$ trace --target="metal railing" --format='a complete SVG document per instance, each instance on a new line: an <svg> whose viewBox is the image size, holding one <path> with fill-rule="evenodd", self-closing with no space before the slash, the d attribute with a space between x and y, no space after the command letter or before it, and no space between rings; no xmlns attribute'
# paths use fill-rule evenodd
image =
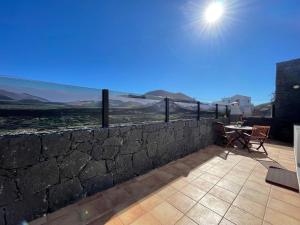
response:
<svg viewBox="0 0 300 225"><path fill-rule="evenodd" d="M201 104L203 104L199 101L195 101L191 102L187 101L179 101L171 99L167 97L165 97L164 99L163 97L164 107L164 122L168 123L168 122L172 120L170 117L170 102L175 103L177 102L183 104L195 104L195 117L193 117L197 120L200 120L201 116L202 113L207 111L201 111ZM109 127L110 123L110 94L109 96L110 91L107 89L103 89L102 92L102 127L105 128ZM214 107L214 112L211 112L214 114L214 118L217 119L220 117L224 117L229 118L230 114L229 108L228 105L220 105L223 106L224 108L223 113L224 114L220 113L220 106L219 104L215 104ZM135 95L134 98L143 98L143 97Z"/></svg>

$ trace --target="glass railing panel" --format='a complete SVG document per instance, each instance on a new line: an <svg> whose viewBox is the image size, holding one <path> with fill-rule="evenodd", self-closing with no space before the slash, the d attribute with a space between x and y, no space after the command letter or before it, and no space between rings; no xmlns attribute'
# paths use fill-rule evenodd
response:
<svg viewBox="0 0 300 225"><path fill-rule="evenodd" d="M145 95L124 92L110 91L109 94L109 124L120 124L141 123L153 121L164 121L165 117L165 102L163 98L157 96Z"/></svg>
<svg viewBox="0 0 300 225"><path fill-rule="evenodd" d="M14 132L19 131L27 131L31 130L36 131L54 129L62 129L89 126L101 126L101 91L97 89L52 83L14 78L6 77L0 77L0 128L1 132L6 132L10 131Z"/></svg>
<svg viewBox="0 0 300 225"><path fill-rule="evenodd" d="M170 99L169 104L170 120L189 119L197 119L197 102L189 102L175 101L171 100Z"/></svg>
<svg viewBox="0 0 300 225"><path fill-rule="evenodd" d="M215 104L205 103L201 103L200 106L200 118L215 118L215 108L216 110Z"/></svg>

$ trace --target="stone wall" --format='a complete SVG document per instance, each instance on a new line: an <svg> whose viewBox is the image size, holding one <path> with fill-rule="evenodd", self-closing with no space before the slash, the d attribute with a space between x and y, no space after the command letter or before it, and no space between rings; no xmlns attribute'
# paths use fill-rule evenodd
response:
<svg viewBox="0 0 300 225"><path fill-rule="evenodd" d="M275 114L276 118L284 119L296 123L300 123L300 89L292 88L296 85L300 85L300 59L296 59L288 61L285 62L277 63L276 74L276 82L275 105Z"/></svg>
<svg viewBox="0 0 300 225"><path fill-rule="evenodd" d="M86 129L35 134L6 135L0 137L0 225L14 225L23 220L29 221L46 213L52 212L77 200L105 189L167 163L213 143L214 139L213 125L214 119L202 119L200 120L176 121L168 123L157 123L119 127L92 129Z"/></svg>

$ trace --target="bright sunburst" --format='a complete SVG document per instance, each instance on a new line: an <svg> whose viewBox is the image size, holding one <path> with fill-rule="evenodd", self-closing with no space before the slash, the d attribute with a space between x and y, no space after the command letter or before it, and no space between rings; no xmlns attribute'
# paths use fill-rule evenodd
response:
<svg viewBox="0 0 300 225"><path fill-rule="evenodd" d="M215 1L211 3L207 6L207 7L204 13L204 18L207 23L212 24L213 24L219 21L222 17L224 13L224 6L222 2L220 1Z"/></svg>

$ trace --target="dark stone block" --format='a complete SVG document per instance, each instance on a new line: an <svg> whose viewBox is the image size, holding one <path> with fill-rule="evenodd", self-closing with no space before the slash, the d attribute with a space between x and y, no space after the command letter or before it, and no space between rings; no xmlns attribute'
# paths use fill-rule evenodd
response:
<svg viewBox="0 0 300 225"><path fill-rule="evenodd" d="M76 143L72 145L72 149L74 149L84 153L91 154L93 148L93 144L89 142L83 142L79 143Z"/></svg>
<svg viewBox="0 0 300 225"><path fill-rule="evenodd" d="M98 143L94 143L91 155L92 155L93 159L98 160L104 159L103 158L103 152L104 150L102 146Z"/></svg>
<svg viewBox="0 0 300 225"><path fill-rule="evenodd" d="M103 143L108 137L108 129L100 128L102 129L98 129L94 130L94 141L98 143Z"/></svg>
<svg viewBox="0 0 300 225"><path fill-rule="evenodd" d="M87 165L80 174L79 177L79 178L81 181L89 179L96 176L103 175L107 173L106 164L104 160L100 160L102 161L89 161Z"/></svg>
<svg viewBox="0 0 300 225"><path fill-rule="evenodd" d="M7 225L5 221L5 214L4 216L5 212L5 208L4 207L0 207L0 225Z"/></svg>
<svg viewBox="0 0 300 225"><path fill-rule="evenodd" d="M118 155L116 159L116 172L119 174L121 174L125 172L129 174L132 174L133 169L132 166L132 155Z"/></svg>
<svg viewBox="0 0 300 225"><path fill-rule="evenodd" d="M17 199L17 193L16 186L14 181L5 177L1 177L0 175L0 206L2 206L8 204L9 204Z"/></svg>
<svg viewBox="0 0 300 225"><path fill-rule="evenodd" d="M78 176L79 172L81 171L91 158L90 156L84 153L78 151L74 151L67 157L63 160L60 166L61 174L64 177L72 178Z"/></svg>
<svg viewBox="0 0 300 225"><path fill-rule="evenodd" d="M121 147L120 150L120 154L130 154L135 153L141 150L141 147L142 145L140 141L129 141L128 143L127 139Z"/></svg>
<svg viewBox="0 0 300 225"><path fill-rule="evenodd" d="M113 178L111 174L104 174L106 175L101 175L93 177L89 179L83 181L82 184L84 191L87 195L91 195L106 189L112 187L113 185Z"/></svg>
<svg viewBox="0 0 300 225"><path fill-rule="evenodd" d="M70 132L66 132L64 133L56 133L44 135L43 134L42 139L43 155L48 158L66 154L67 153L70 151L71 142L70 139Z"/></svg>
<svg viewBox="0 0 300 225"><path fill-rule="evenodd" d="M5 208L6 213L7 225L18 225L22 223L23 222L28 222L36 218L43 216L47 211L48 207L47 196L45 191L32 195L29 194L25 196L25 198L21 201L13 202L12 204L6 207Z"/></svg>
<svg viewBox="0 0 300 225"><path fill-rule="evenodd" d="M23 193L32 192L39 192L59 182L59 170L55 159L50 159L52 160L47 161L34 165L34 166L27 169L20 174L19 181L20 179L19 185L22 190Z"/></svg>
<svg viewBox="0 0 300 225"><path fill-rule="evenodd" d="M148 156L151 158L153 158L157 157L157 153L158 145L156 142L149 142L146 147L147 149Z"/></svg>
<svg viewBox="0 0 300 225"><path fill-rule="evenodd" d="M93 131L91 130L76 130L78 131L73 131L72 136L72 142L78 143L93 142L94 138Z"/></svg>
<svg viewBox="0 0 300 225"><path fill-rule="evenodd" d="M36 135L19 135L11 137L12 136L2 137L0 143L0 163L1 167L7 169L20 168L30 166L35 164L39 162L40 155L41 151L41 144L40 137Z"/></svg>
<svg viewBox="0 0 300 225"><path fill-rule="evenodd" d="M144 172L149 170L153 168L152 166L152 162L150 158L148 156L145 150L139 152L134 154L133 157L133 168L135 173L138 174L143 174Z"/></svg>
<svg viewBox="0 0 300 225"><path fill-rule="evenodd" d="M83 194L83 189L78 179L76 178L75 178L64 183L51 187L49 191L49 208L50 212L52 212L73 202L81 198Z"/></svg>

